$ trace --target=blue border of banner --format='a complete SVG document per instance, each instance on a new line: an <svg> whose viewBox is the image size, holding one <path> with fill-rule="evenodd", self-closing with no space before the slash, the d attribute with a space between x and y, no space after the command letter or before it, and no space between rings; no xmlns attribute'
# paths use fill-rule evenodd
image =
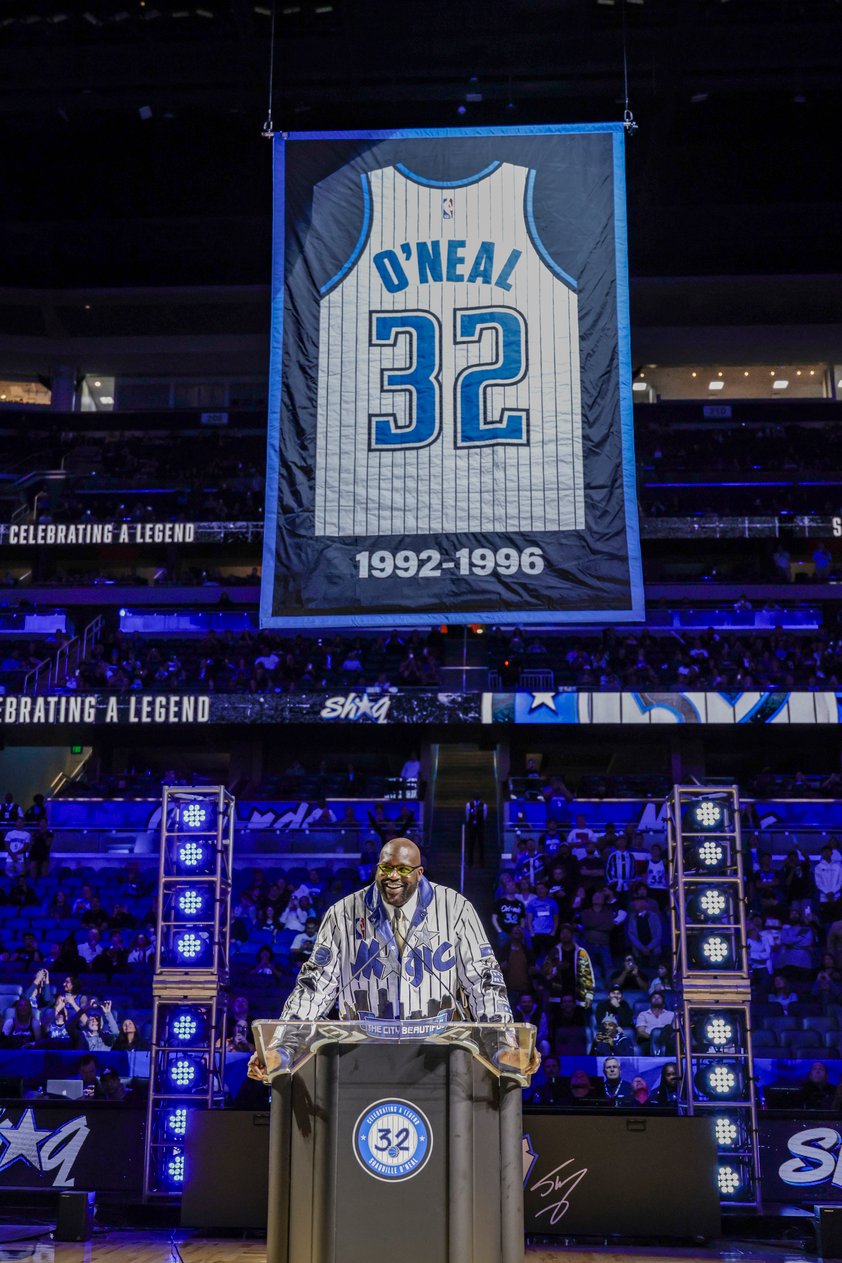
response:
<svg viewBox="0 0 842 1263"><path fill-rule="evenodd" d="M629 289L623 123L590 123L488 127L275 133L273 144L274 174L273 252L267 445L267 491L264 518L264 540L259 614L261 628L324 627L430 626L441 624L464 625L479 623L530 625L632 622L645 619L637 500L631 372ZM355 141L558 134L604 133L613 135L614 218L621 434L626 531L631 602L625 610L585 610L432 612L325 615L314 614L276 615L271 612L275 585L282 378L285 228L283 214L285 186L285 145L293 141L350 140Z"/></svg>

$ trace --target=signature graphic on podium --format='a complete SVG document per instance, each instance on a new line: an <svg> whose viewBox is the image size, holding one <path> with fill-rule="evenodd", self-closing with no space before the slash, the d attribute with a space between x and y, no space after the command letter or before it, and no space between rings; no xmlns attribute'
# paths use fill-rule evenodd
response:
<svg viewBox="0 0 842 1263"><path fill-rule="evenodd" d="M555 1202L549 1202L536 1212L536 1218L549 1213L549 1223L553 1225L563 1218L569 1208L568 1198L588 1172L586 1167L571 1171L566 1170L576 1162L572 1157L559 1165L531 1186L531 1191L538 1193L545 1200L556 1193L561 1195Z"/></svg>
<svg viewBox="0 0 842 1263"><path fill-rule="evenodd" d="M428 1160L432 1151L433 1138L427 1117L408 1101L392 1098L376 1102L360 1115L355 1124L353 1142L355 1155L362 1166L374 1178L390 1182L411 1178L421 1170Z"/></svg>

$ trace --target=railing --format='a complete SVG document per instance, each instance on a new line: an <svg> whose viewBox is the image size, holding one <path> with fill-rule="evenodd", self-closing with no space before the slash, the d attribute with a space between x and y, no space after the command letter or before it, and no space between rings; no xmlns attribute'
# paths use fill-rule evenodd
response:
<svg viewBox="0 0 842 1263"><path fill-rule="evenodd" d="M23 681L22 688L22 693L37 693L41 687L43 675L46 671L46 688L42 691L49 691L52 686L54 659L44 659L28 672Z"/></svg>
<svg viewBox="0 0 842 1263"><path fill-rule="evenodd" d="M645 539L672 538L780 538L824 538L842 536L842 518L826 515L796 515L781 517L770 515L730 516L708 513L708 514L661 517L648 517L642 514L640 521L641 536Z"/></svg>
<svg viewBox="0 0 842 1263"><path fill-rule="evenodd" d="M54 658L43 660L25 676L22 688L23 693L39 693L64 688L69 677L101 637L104 626L104 617L100 615L87 625L82 634L74 636L71 640L59 647ZM46 684L43 682L46 671Z"/></svg>

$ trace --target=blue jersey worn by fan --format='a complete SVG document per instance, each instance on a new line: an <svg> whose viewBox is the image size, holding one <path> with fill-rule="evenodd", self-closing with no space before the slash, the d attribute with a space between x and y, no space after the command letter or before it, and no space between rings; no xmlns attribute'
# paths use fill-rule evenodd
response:
<svg viewBox="0 0 842 1263"><path fill-rule="evenodd" d="M324 916L314 947L282 1011L282 1021L315 1021L329 1016L336 1007L341 1019L351 1021L372 1016L406 1020L427 1018L446 1013L454 1019L481 1022L512 1022L512 1015L501 971L475 910L459 892L429 882L423 875L418 847L408 839L394 839L382 849L373 884L335 903Z"/></svg>

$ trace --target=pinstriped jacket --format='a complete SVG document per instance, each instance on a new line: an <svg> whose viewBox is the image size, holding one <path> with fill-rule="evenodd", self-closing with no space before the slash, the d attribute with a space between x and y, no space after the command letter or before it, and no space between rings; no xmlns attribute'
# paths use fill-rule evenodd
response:
<svg viewBox="0 0 842 1263"><path fill-rule="evenodd" d="M398 954L390 920L376 883L341 900L329 909L321 924L310 958L302 967L296 984L285 1004L280 1019L310 1021L328 1017L336 1006L343 1020L355 1020L370 1014L384 1018L427 1018L449 1009L455 1020L509 1022L513 1020L501 971L475 910L459 892L432 883L422 876L418 888L418 899L402 955Z"/></svg>

